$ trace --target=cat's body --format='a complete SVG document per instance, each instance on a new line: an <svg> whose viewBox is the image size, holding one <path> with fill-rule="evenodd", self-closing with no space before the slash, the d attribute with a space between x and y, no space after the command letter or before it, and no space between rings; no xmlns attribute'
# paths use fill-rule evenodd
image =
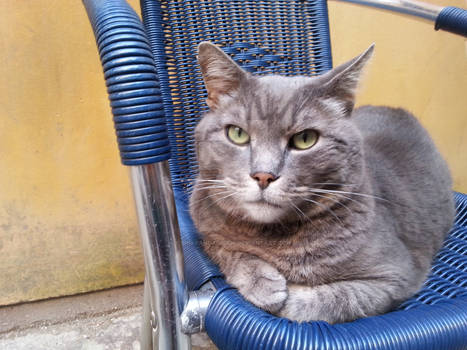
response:
<svg viewBox="0 0 467 350"><path fill-rule="evenodd" d="M411 296L420 288L428 273L430 264L452 222L454 214L450 175L446 165L427 133L411 115L403 110L380 107L363 107L353 111L353 90L367 53L320 78L253 77L241 71L210 44L204 44L204 53L200 45L200 62L208 89L211 109L197 126L196 135L200 172L191 200L191 214L203 238L205 252L220 266L228 282L237 287L246 299L267 311L296 320L322 320L334 323L385 312ZM290 143L298 135L301 143L309 148L299 148ZM303 130L313 130L304 138ZM309 137L317 136L312 145Z"/></svg>

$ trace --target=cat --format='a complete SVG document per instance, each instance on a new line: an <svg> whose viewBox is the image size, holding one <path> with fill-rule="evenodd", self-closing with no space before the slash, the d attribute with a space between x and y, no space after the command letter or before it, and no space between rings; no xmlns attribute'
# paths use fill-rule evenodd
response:
<svg viewBox="0 0 467 350"><path fill-rule="evenodd" d="M198 60L208 94L207 102L209 109L194 130L199 171L190 200L190 213L201 236L205 252L220 268L229 284L237 288L244 298L267 312L296 321L323 321L333 324L384 313L394 308L419 290L427 276L432 260L454 220L454 204L448 167L428 134L411 114L402 109L368 106L354 109L355 93L362 72L372 56L374 45L355 58L317 77L256 76L246 72L218 47L206 41L198 46Z"/></svg>

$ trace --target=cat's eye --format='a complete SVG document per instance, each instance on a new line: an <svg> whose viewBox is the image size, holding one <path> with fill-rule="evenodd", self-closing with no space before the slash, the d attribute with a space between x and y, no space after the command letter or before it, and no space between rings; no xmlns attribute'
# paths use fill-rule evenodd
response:
<svg viewBox="0 0 467 350"><path fill-rule="evenodd" d="M316 143L318 139L318 134L319 133L314 130L309 129L302 131L292 136L289 143L290 147L300 150L304 150L309 148L316 144Z"/></svg>
<svg viewBox="0 0 467 350"><path fill-rule="evenodd" d="M241 128L237 126L233 125L229 125L227 128L227 135L230 140L234 143L238 145L243 145L248 143L250 139L250 136Z"/></svg>

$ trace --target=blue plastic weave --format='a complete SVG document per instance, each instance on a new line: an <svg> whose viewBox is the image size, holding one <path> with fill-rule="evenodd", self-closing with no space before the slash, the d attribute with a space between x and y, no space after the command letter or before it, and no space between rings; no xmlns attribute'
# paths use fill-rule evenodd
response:
<svg viewBox="0 0 467 350"><path fill-rule="evenodd" d="M435 22L435 31L440 29L467 37L467 10L455 7L444 7L438 15Z"/></svg>
<svg viewBox="0 0 467 350"><path fill-rule="evenodd" d="M160 89L150 45L143 26L137 15L129 5L123 0L84 0L88 15L93 28L103 68L119 146L122 163L126 165L138 165L167 160L170 155L170 147Z"/></svg>
<svg viewBox="0 0 467 350"><path fill-rule="evenodd" d="M260 74L277 73L288 75L312 75L322 73L332 67L326 1L281 0L275 1L166 1L153 1L141 0L144 22L156 60L168 125L172 156L170 162L173 185L189 191L197 171L197 167L193 142L193 131L201 115L207 111L205 90L196 59L197 45L202 41L209 40L219 45L247 70Z"/></svg>

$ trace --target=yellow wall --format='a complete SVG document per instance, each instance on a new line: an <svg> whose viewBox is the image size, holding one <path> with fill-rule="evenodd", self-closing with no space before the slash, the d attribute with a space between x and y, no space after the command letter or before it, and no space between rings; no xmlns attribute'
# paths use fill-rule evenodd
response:
<svg viewBox="0 0 467 350"><path fill-rule="evenodd" d="M86 291L142 281L143 276L142 258L127 169L120 164L101 68L91 28L81 1L71 0L0 1L0 195L0 305Z"/></svg>
<svg viewBox="0 0 467 350"><path fill-rule="evenodd" d="M80 0L19 0L15 1L0 1L0 174L0 305L98 289L142 281L143 268L132 197L126 169L120 165L100 64L88 20ZM335 64L342 62L361 52L372 42L376 42L377 51L359 102L402 106L414 112L427 127L448 159L454 175L456 189L467 191L467 132L467 65L465 41L458 37L433 31L429 25L387 14L343 4L330 3L332 36ZM452 0L452 5L465 6L464 1ZM131 4L137 9L139 1L131 0Z"/></svg>
<svg viewBox="0 0 467 350"><path fill-rule="evenodd" d="M367 104L378 104L403 107L414 113L429 131L442 153L447 159L453 175L455 190L467 192L467 43L462 37L438 31L434 31L431 24L381 11L348 4L329 1L329 7L334 66L339 64L360 53L372 43L377 43L374 58L368 71L357 101L358 105ZM428 2L442 6L454 6L467 8L467 0L428 0Z"/></svg>

